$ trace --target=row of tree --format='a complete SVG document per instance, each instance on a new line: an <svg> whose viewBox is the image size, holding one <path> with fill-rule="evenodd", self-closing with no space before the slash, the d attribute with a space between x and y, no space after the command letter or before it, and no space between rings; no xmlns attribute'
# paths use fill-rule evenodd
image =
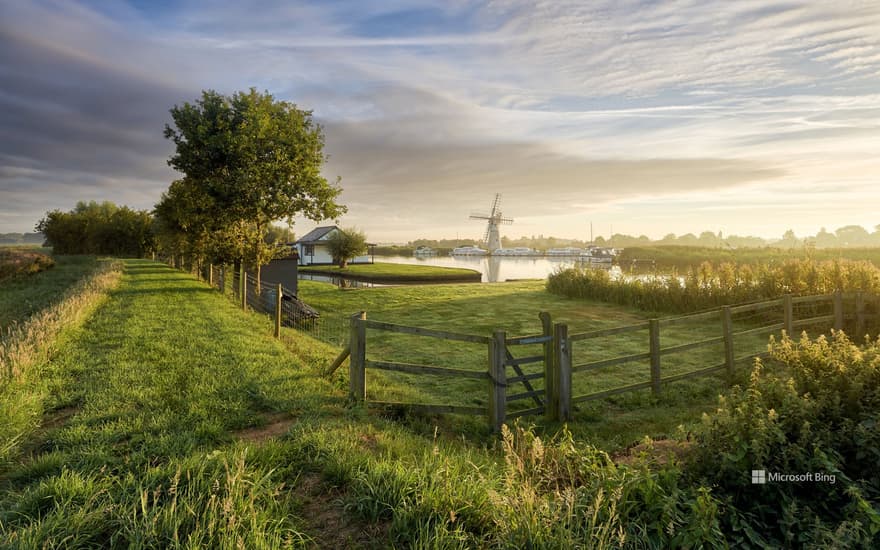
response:
<svg viewBox="0 0 880 550"><path fill-rule="evenodd" d="M96 202L77 202L74 209L68 212L57 210L50 211L37 225L37 230L43 234L47 243L52 246L55 253L62 254L87 254L141 257L153 251L155 246L155 237L153 231L153 220L150 212L131 209L125 206L120 207L111 202Z"/></svg>

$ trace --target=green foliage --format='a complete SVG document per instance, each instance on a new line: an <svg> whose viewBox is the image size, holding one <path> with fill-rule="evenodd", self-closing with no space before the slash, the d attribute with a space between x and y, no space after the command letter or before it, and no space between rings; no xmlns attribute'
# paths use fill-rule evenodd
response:
<svg viewBox="0 0 880 550"><path fill-rule="evenodd" d="M52 247L55 254L84 254L141 257L154 249L151 215L145 211L136 211L124 206L120 207L109 201L99 203L92 201L88 203L78 202L73 211L65 212L58 210L50 211L37 225L37 230L45 235L47 245Z"/></svg>
<svg viewBox="0 0 880 550"><path fill-rule="evenodd" d="M367 252L367 244L365 234L355 228L347 228L333 231L326 241L328 250L333 258L334 263L338 264L341 269L347 267L348 261Z"/></svg>
<svg viewBox="0 0 880 550"><path fill-rule="evenodd" d="M268 93L259 93L253 88L247 92L238 92L229 97L207 90L195 104L187 103L170 109L175 126L166 125L164 136L174 142L176 150L168 162L171 166L186 175L183 179L174 182L157 206L157 213L166 236L162 241L169 254L184 254L217 262L243 261L258 269L280 253L273 241L267 237L271 222L300 215L316 220L336 218L346 210L335 202L342 189L328 183L319 171L325 161L323 129L312 120L311 112L302 110L292 103L277 100Z"/></svg>
<svg viewBox="0 0 880 550"><path fill-rule="evenodd" d="M880 539L880 475L877 470L880 459L880 432L877 428L880 412L880 342L872 342L859 349L839 331L829 340L822 336L813 341L805 337L797 342L787 338L770 346L772 357L788 367L779 375L767 374L758 363L746 388L736 388L720 402L717 412L704 416L704 426L698 430L687 470L694 481L714 487L714 492L737 513L725 516L723 528L737 545L759 547L778 546L799 547L833 541L845 547L876 547ZM751 483L751 471L757 469L786 474L833 474L835 481Z"/></svg>
<svg viewBox="0 0 880 550"><path fill-rule="evenodd" d="M842 260L819 262L808 260L789 260L773 265L723 264L715 265L705 262L697 268L689 268L684 275L652 276L614 279L604 270L570 268L558 270L548 277L547 288L550 292L573 298L587 298L636 307L647 311L690 312L724 305L777 298L787 293L798 295L825 294L838 290L847 292L856 290L880 295L880 270L870 263Z"/></svg>

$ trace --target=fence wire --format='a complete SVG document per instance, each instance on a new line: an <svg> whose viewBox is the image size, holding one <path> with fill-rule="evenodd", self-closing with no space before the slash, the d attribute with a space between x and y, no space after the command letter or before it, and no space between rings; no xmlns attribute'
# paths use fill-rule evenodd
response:
<svg viewBox="0 0 880 550"><path fill-rule="evenodd" d="M289 288L282 286L281 320L282 326L295 329L330 345L341 348L348 344L350 323L348 316L318 311L304 302ZM245 301L248 309L275 317L278 285L261 281L258 293L256 278L251 274L245 274ZM241 286L239 273L230 266L207 266L199 275L222 293L229 295L240 305L241 301Z"/></svg>

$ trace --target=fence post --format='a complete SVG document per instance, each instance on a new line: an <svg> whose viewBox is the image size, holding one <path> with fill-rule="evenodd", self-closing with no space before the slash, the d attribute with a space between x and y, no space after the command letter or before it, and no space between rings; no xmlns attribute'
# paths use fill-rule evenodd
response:
<svg viewBox="0 0 880 550"><path fill-rule="evenodd" d="M652 390L655 395L659 395L661 391L661 367L660 344L660 327L658 319L649 319L649 337L650 359Z"/></svg>
<svg viewBox="0 0 880 550"><path fill-rule="evenodd" d="M495 330L488 346L489 360L488 370L489 378L489 420L491 428L495 431L499 431L506 420L506 388L507 384L505 363L506 337L505 331Z"/></svg>
<svg viewBox="0 0 880 550"><path fill-rule="evenodd" d="M842 291L839 289L834 292L833 301L834 323L834 330L843 330L843 306Z"/></svg>
<svg viewBox="0 0 880 550"><path fill-rule="evenodd" d="M241 305L243 310L246 310L247 304L247 293L246 274L243 261L240 265L239 274L239 282L240 290L239 294L241 298Z"/></svg>
<svg viewBox="0 0 880 550"><path fill-rule="evenodd" d="M214 287L214 281L213 274L214 272L213 263L209 263L208 268L208 283L210 287Z"/></svg>
<svg viewBox="0 0 880 550"><path fill-rule="evenodd" d="M734 354L732 318L730 306L724 306L721 310L722 326L725 355L725 363L728 376L733 376L735 363ZM790 295L789 297L789 305L790 303Z"/></svg>
<svg viewBox="0 0 880 550"><path fill-rule="evenodd" d="M220 266L219 279L219 289L221 294L225 294L226 282L226 265L224 264Z"/></svg>
<svg viewBox="0 0 880 550"><path fill-rule="evenodd" d="M543 343L544 367L544 387L545 391L544 400L545 418L548 420L558 420L558 400L557 385L555 379L554 357L552 335L553 334L551 317L549 313L545 311L538 314L542 325L542 336L551 338L551 340Z"/></svg>
<svg viewBox="0 0 880 550"><path fill-rule="evenodd" d="M783 297L784 321L784 328L789 338L794 338L794 328L793 303L791 294L785 294Z"/></svg>
<svg viewBox="0 0 880 550"><path fill-rule="evenodd" d="M865 335L865 303L864 294L861 290L856 293L856 332L854 341L861 341Z"/></svg>
<svg viewBox="0 0 880 550"><path fill-rule="evenodd" d="M572 392L571 379L572 375L571 370L571 343L568 338L568 325L557 323L554 327L554 352L556 371L554 377L556 385L557 411L557 420L566 421L571 419L571 402Z"/></svg>
<svg viewBox="0 0 880 550"><path fill-rule="evenodd" d="M350 359L349 368L350 390L350 398L355 402L362 402L366 399L365 376L366 329L365 324L366 314L365 310L351 316L350 325Z"/></svg>
<svg viewBox="0 0 880 550"><path fill-rule="evenodd" d="M275 317L275 337L280 339L281 333L282 309L282 301L283 297L282 292L282 285L278 282L276 289Z"/></svg>

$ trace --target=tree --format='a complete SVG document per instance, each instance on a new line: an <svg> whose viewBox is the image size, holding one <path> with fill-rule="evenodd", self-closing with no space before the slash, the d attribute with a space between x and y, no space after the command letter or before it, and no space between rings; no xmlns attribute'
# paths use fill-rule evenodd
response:
<svg viewBox="0 0 880 550"><path fill-rule="evenodd" d="M870 234L862 227L858 225L850 225L839 228L835 232L841 246L847 247L858 246L864 246L869 240Z"/></svg>
<svg viewBox="0 0 880 550"><path fill-rule="evenodd" d="M170 110L175 126L165 125L165 137L175 142L176 150L168 164L186 175L186 180L210 199L213 229L225 229L241 237L244 246L239 259L250 262L256 270L257 292L260 288L260 267L272 258L276 247L265 239L271 221L286 219L289 223L296 214L317 221L336 218L347 210L335 201L342 189L329 183L319 172L325 160L323 129L312 120L310 111L301 110L293 103L276 100L269 92L259 93L252 87L249 92L239 92L227 97L213 91L205 91L195 104L185 103Z"/></svg>
<svg viewBox="0 0 880 550"><path fill-rule="evenodd" d="M365 234L354 228L346 228L348 229L334 231L326 240L328 249L335 263L341 268L347 267L348 261L367 252L367 246Z"/></svg>
<svg viewBox="0 0 880 550"><path fill-rule="evenodd" d="M107 201L100 203L93 201L87 203L79 201L73 210L66 212L55 210L48 212L45 217L38 222L36 229L44 235L48 245L53 247L55 253L64 254L96 254L140 257L152 250L154 246L152 226L153 219L148 212L133 210L125 206L120 207L113 203Z"/></svg>

